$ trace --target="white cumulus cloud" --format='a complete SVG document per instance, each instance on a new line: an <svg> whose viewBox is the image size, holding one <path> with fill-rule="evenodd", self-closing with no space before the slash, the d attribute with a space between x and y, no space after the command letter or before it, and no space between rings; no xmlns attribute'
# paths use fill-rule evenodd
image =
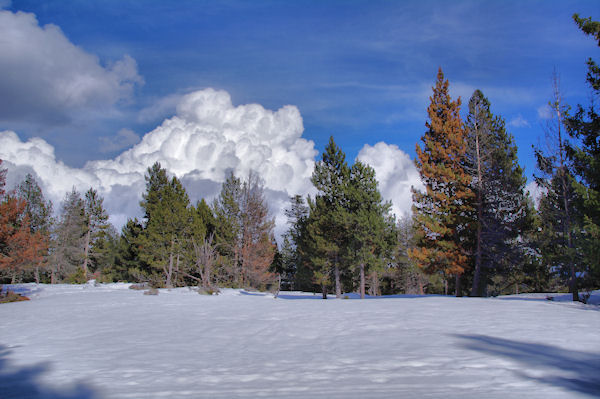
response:
<svg viewBox="0 0 600 399"><path fill-rule="evenodd" d="M98 57L71 43L58 26L51 24L40 26L34 14L21 12L0 11L0 94L0 121L18 122L59 123L70 119L74 113L83 109L90 110L113 106L116 102L130 98L134 85L142 83L142 79L138 74L136 61L126 54L121 60L102 66Z"/></svg>
<svg viewBox="0 0 600 399"><path fill-rule="evenodd" d="M525 190L533 201L536 208L539 206L540 198L541 200L542 196L546 194L546 189L543 187L538 186L538 185L535 180L528 182L525 188Z"/></svg>
<svg viewBox="0 0 600 399"><path fill-rule="evenodd" d="M122 150L131 146L139 142L140 138L136 133L129 129L123 129L119 130L115 136L111 137L104 136L99 138L100 144L100 152L110 152L115 151Z"/></svg>
<svg viewBox="0 0 600 399"><path fill-rule="evenodd" d="M183 96L177 107L177 113L143 137L140 142L114 159L88 162L82 169L71 168L55 158L53 147L39 137L22 142L15 132L8 131L0 132L0 159L5 160L10 174L22 175L32 170L46 194L57 206L72 185L82 192L93 186L102 194L114 224L120 226L130 217L140 215L139 202L145 187L144 175L148 167L157 162L182 180L193 200L211 198L217 193L230 170L240 177L246 177L251 170L258 172L263 179L272 211L278 222L280 233L284 220L282 216L289 195L309 193L312 188L310 181L316 154L313 142L302 138L303 126L301 115L295 106L285 106L276 111L268 110L257 104L234 106L228 92L206 89ZM125 132L124 138L133 136Z"/></svg>
<svg viewBox="0 0 600 399"><path fill-rule="evenodd" d="M358 154L357 159L364 163L369 164L375 171L377 179L379 183L380 191L384 199L392 201L392 211L399 217L411 214L412 198L411 186L419 190L424 190L419 173L409 155L394 145L387 144L382 141L372 146L365 144Z"/></svg>

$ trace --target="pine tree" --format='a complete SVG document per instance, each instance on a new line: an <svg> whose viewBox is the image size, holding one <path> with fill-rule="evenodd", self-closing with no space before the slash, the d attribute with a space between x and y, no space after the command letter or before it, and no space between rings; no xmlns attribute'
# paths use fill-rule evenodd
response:
<svg viewBox="0 0 600 399"><path fill-rule="evenodd" d="M83 262L82 267L85 279L89 277L89 271L90 257L94 256L98 246L107 245L107 242L98 242L101 240L107 240L107 236L110 225L108 222L108 215L103 206L103 198L99 195L95 189L91 188L85 193L84 206L84 210L86 222L85 228L84 249ZM100 252L98 247L98 253Z"/></svg>
<svg viewBox="0 0 600 399"><path fill-rule="evenodd" d="M31 265L34 269L34 276L36 283L40 283L40 268L44 268L47 266L48 248L53 221L52 216L52 202L45 200L42 190L34 178L31 174L27 174L23 182L19 184L16 190L16 196L25 201L25 212L29 221L31 233L39 233L43 241L41 244L43 248L42 250L46 255L42 257L41 262Z"/></svg>
<svg viewBox="0 0 600 399"><path fill-rule="evenodd" d="M157 163L147 170L146 180L146 192L143 197L141 204L145 211L146 221L141 241L143 249L140 253L140 258L158 273L162 272L163 282L167 288L173 288L178 272L183 259L186 246L189 242L192 215L189 209L189 199L186 192L181 183L176 177L167 178L166 170ZM162 283L155 280L155 284Z"/></svg>
<svg viewBox="0 0 600 399"><path fill-rule="evenodd" d="M371 167L358 161L351 167L349 184L347 190L347 232L349 236L349 254L358 264L360 297L364 300L366 283L365 278L366 271L370 271L371 279L371 295L377 295L379 284L378 277L381 271L382 265L381 261L385 258L392 246L391 241L395 238L394 225L389 213L391 207L391 203L384 203L378 188L378 184L375 178L375 172Z"/></svg>
<svg viewBox="0 0 600 399"><path fill-rule="evenodd" d="M456 294L460 295L460 277L469 266L468 248L466 242L469 215L474 194L470 186L471 178L463 168L466 149L466 139L460 116L460 98L456 101L452 101L448 92L448 84L440 67L428 110L429 120L426 124L427 130L422 138L423 148L417 144L416 149L417 155L416 164L426 189L424 193L413 189L414 215L414 224L416 229L417 247L410 251L411 258L424 270L430 274L438 272L455 275L456 279Z"/></svg>
<svg viewBox="0 0 600 399"><path fill-rule="evenodd" d="M467 150L465 158L465 169L472 177L472 188L475 194L474 205L475 210L472 214L475 229L473 239L475 249L473 281L471 295L480 296L485 293L487 281L493 273L509 273L515 270L515 266L522 262L524 251L517 238L524 233L528 220L528 205L524 190L526 180L517 160L517 149L510 134L506 132L504 119L493 115L490 110L490 104L481 91L476 90L469 102L469 113L465 125L467 140Z"/></svg>
<svg viewBox="0 0 600 399"><path fill-rule="evenodd" d="M241 286L240 250L241 244L241 222L240 217L241 185L241 180L232 173L230 173L225 181L222 185L219 196L213 202L213 211L215 218L215 239L219 253L222 257L221 268L221 279L228 281L234 281L237 286Z"/></svg>
<svg viewBox="0 0 600 399"><path fill-rule="evenodd" d="M290 207L284 211L287 218L288 230L284 236L284 241L281 250L284 265L289 281L290 289L295 289L309 291L314 291L315 289L313 272L310 266L309 261L310 257L308 251L307 241L308 237L306 232L309 209L303 197L299 195L290 197Z"/></svg>
<svg viewBox="0 0 600 399"><path fill-rule="evenodd" d="M568 275L569 289L572 294L573 301L579 301L577 282L577 261L576 236L579 231L577 217L578 210L574 207L579 198L574 190L574 177L567 157L565 136L563 129L565 115L568 111L568 107L563 103L556 72L553 76L553 99L549 105L553 112L553 118L549 121L546 131L546 149L536 148L535 152L538 169L541 175L535 176L537 185L544 188L546 193L540 202L544 234L549 238L545 240L549 246L543 250L547 262L554 268L560 268L563 275Z"/></svg>
<svg viewBox="0 0 600 399"><path fill-rule="evenodd" d="M111 277L114 282L119 280L144 282L148 280L148 276L152 274L150 267L141 258L140 254L143 243L142 240L144 228L141 222L136 218L128 220L125 226L123 226L117 245L115 257L113 265L105 272Z"/></svg>
<svg viewBox="0 0 600 399"><path fill-rule="evenodd" d="M346 191L349 182L350 170L345 160L345 155L335 143L333 137L330 137L329 143L322 155L322 159L316 164L311 180L318 193L311 205L309 229L314 241L314 264L319 266L319 270L316 274L324 291L328 282L329 267L333 271L336 297L340 298L342 293L341 282L341 273L345 272L345 268L341 261L343 253L347 244L347 204Z"/></svg>
<svg viewBox="0 0 600 399"><path fill-rule="evenodd" d="M259 176L251 171L242 186L242 193L240 205L241 235L241 259L242 283L248 283L252 287L263 287L270 282L274 276L269 273L269 268L273 260L275 248L273 232L274 226L274 220L270 218L264 194L264 186Z"/></svg>
<svg viewBox="0 0 600 399"><path fill-rule="evenodd" d="M222 186L221 192L213 204L213 209L215 217L215 233L218 249L223 257L224 277L239 287L248 286L258 288L265 286L273 276L268 271L273 259L275 249L272 238L274 225L274 221L269 217L262 182L257 174L252 171L244 181L230 174Z"/></svg>
<svg viewBox="0 0 600 399"><path fill-rule="evenodd" d="M18 197L12 193L7 195L4 191L6 171L1 168L2 161L0 159L0 272L8 272L12 277L12 283L16 283L18 274L20 273L30 265L37 265L43 262L43 258L47 250L46 241L40 231L36 232L31 230L31 225L27 211L27 202L23 199Z"/></svg>
<svg viewBox="0 0 600 399"><path fill-rule="evenodd" d="M59 279L62 279L69 276L73 282L84 282L84 276L78 276L77 272L82 264L84 256L84 238L86 230L86 223L84 203L79 192L74 188L66 194L61 206L61 210L58 222L52 234L51 264L52 262L51 279L51 283L57 283Z"/></svg>
<svg viewBox="0 0 600 399"><path fill-rule="evenodd" d="M565 122L568 133L576 142L568 143L566 147L567 156L573 165L573 170L578 178L573 181L574 187L581 201L580 206L583 213L583 222L585 234L582 238L583 253L585 270L581 270L587 285L592 287L600 285L600 116L597 106L597 102L593 101L588 108L578 105L576 112L566 117ZM592 92L592 99L597 99L600 94L600 66L591 58L587 60L588 67L587 82ZM584 33L591 36L600 44L600 22L594 21L590 18L581 18L575 13L573 19Z"/></svg>

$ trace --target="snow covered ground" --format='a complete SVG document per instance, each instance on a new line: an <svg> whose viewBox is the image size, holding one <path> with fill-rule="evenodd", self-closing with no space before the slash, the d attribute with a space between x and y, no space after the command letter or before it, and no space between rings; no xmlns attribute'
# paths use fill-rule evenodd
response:
<svg viewBox="0 0 600 399"><path fill-rule="evenodd" d="M202 296L188 289L162 290L157 297L128 289L127 283L96 286L26 285L15 288L30 295L31 301L0 305L0 398L11 398L427 398L575 398L600 396L600 306L569 303L568 296L556 296L554 301L545 300L545 295L525 295L496 298L459 298L435 296L402 296L355 300L321 300L319 295L286 292L276 299L271 295L226 289L220 296ZM600 300L598 290L593 298L597 304Z"/></svg>

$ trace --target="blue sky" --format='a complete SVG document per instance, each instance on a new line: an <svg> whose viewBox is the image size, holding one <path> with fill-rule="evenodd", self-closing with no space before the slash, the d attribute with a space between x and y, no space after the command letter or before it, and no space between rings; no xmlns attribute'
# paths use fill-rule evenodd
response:
<svg viewBox="0 0 600 399"><path fill-rule="evenodd" d="M491 102L492 112L504 118L519 148L519 158L529 177L535 171L531 146L543 138L544 108L551 96L551 78L554 68L560 73L562 93L569 104L588 103L589 91L585 83L586 59L599 54L595 42L581 33L570 17L574 12L600 19L600 4L596 1L317 1L131 1L127 0L33 1L2 2L6 11L33 13L41 29L50 23L58 28L68 42L95 60L104 75L111 75L111 88L77 101L70 97L62 102L36 96L35 79L29 84L0 82L5 112L0 112L0 130L13 130L23 141L39 136L54 148L56 159L73 168L82 168L87 161L114 158L173 115L182 95L210 87L228 92L234 105L256 103L271 111L288 104L298 107L304 126L303 138L314 141L320 153L331 134L352 161L366 143L372 146L381 141L394 145L413 158L415 145L425 131L426 109L438 67L442 67L454 96L462 95L465 113L469 97L475 89L481 89ZM4 64L2 71L7 77L17 65ZM58 49L46 57L60 57Z"/></svg>
<svg viewBox="0 0 600 399"><path fill-rule="evenodd" d="M80 165L90 159L100 159L117 153L101 154L94 142L97 137L113 135L121 128L130 129L141 135L155 126L167 113L142 121L136 113L166 96L206 87L225 89L231 94L234 104L258 103L272 110L286 104L298 105L304 121L306 138L314 140L320 151L331 134L352 159L363 144L384 141L397 144L412 155L415 144L424 131L428 91L440 65L450 81L453 93L470 96L472 88L481 88L492 103L493 111L507 119L518 144L522 161L531 173L530 146L540 134L540 122L537 110L550 99L550 78L554 67L560 73L565 98L573 104L586 101L585 59L598 53L594 43L579 32L570 17L575 11L587 16L599 14L600 6L596 1L484 1L462 2L430 1L176 1L13 1L10 10L35 13L41 26L50 23L59 26L69 40L107 63L128 54L136 60L145 84L137 88L121 114L110 117L98 117L86 132L73 132L69 126L34 127L21 132L25 137L40 135L56 146L57 153L67 164Z"/></svg>

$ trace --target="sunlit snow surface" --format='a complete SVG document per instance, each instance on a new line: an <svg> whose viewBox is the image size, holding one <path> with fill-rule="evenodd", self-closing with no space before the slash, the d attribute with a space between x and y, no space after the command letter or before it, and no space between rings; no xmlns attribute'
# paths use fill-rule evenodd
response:
<svg viewBox="0 0 600 399"><path fill-rule="evenodd" d="M319 295L286 292L276 299L271 295L227 289L219 296L202 296L189 289L161 290L157 297L129 289L125 283L98 286L28 285L14 287L29 294L32 301L0 305L0 398L455 398L571 398L600 396L600 306L569 303L566 295L549 302L543 294L481 299L432 296L403 296L354 300L321 300ZM600 301L600 292L596 291L593 301Z"/></svg>

